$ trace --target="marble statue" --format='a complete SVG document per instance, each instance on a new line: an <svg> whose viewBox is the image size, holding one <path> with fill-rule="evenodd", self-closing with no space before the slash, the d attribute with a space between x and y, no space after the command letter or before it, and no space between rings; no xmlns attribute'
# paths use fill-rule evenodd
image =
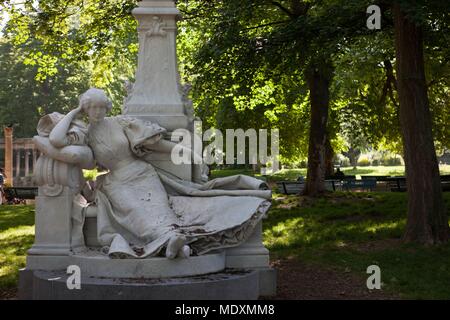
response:
<svg viewBox="0 0 450 320"><path fill-rule="evenodd" d="M168 258L187 258L191 255L200 255L214 250L238 246L247 240L270 206L271 192L265 183L254 178L241 175L211 180L206 182L201 170L194 172L194 182L188 181L152 166L148 156L155 152L170 153L177 143L162 139L167 130L155 123L128 116L105 117L111 107L111 102L103 90L93 88L81 95L79 106L65 115L54 113L42 118L38 126L39 135L35 137L36 146L46 157L82 168L91 169L97 167L105 168L108 173L98 176L91 194L80 184L79 191L90 204L81 208L80 215L85 215L87 210L96 210L98 239L105 253L111 258L145 258L163 255ZM184 146L184 152L190 152L193 157L199 157ZM82 238L81 234L72 234L73 238ZM87 114L88 125L81 119ZM78 228L72 233L81 233L83 228Z"/></svg>
<svg viewBox="0 0 450 320"><path fill-rule="evenodd" d="M207 181L207 166L199 164L200 156L187 147L196 129L195 116L189 95L190 85L182 85L178 69L176 49L177 21L182 17L173 0L141 0L131 12L136 20L139 45L137 69L132 82L126 81L123 88L126 92L120 116L107 117L111 103L104 91L92 88L80 96L79 106L65 115L56 112L43 116L39 121L34 142L40 153L33 171L38 190L35 215L35 240L26 257L26 267L19 271L19 299L190 299L256 299L260 296L274 295L276 291L276 270L270 266L269 251L263 246L261 218L266 217L270 206L271 192L265 183L257 179L241 175ZM75 267L79 268L81 290L72 290L68 285ZM82 169L95 169L103 172L93 181L85 181ZM171 156L180 150L184 153L182 159L190 158L192 163L180 163Z"/></svg>

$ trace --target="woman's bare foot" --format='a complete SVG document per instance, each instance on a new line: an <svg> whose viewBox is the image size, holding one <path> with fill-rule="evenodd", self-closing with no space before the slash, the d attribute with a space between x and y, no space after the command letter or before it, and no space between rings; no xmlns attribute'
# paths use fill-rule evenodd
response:
<svg viewBox="0 0 450 320"><path fill-rule="evenodd" d="M170 259L175 259L180 250L182 250L186 242L187 241L185 236L181 235L177 235L170 238L170 239L166 249L166 257Z"/></svg>
<svg viewBox="0 0 450 320"><path fill-rule="evenodd" d="M191 250L189 246L188 245L184 245L179 251L177 255L177 257L184 258L189 258L191 253Z"/></svg>

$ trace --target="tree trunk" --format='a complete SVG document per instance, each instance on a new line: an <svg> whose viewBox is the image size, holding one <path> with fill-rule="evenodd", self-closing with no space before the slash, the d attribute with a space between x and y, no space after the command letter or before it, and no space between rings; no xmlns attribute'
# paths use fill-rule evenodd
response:
<svg viewBox="0 0 450 320"><path fill-rule="evenodd" d="M439 169L432 134L432 126L424 69L423 42L421 28L406 16L399 4L394 4L394 15L397 81L400 104L400 119L402 130L407 181L408 197L408 214L406 230L404 237L405 242L416 242L424 244L434 244L448 241L449 235L448 217L445 212L439 174Z"/></svg>
<svg viewBox="0 0 450 320"><path fill-rule="evenodd" d="M334 165L333 160L335 155L329 137L327 137L325 147L325 177L334 175Z"/></svg>
<svg viewBox="0 0 450 320"><path fill-rule="evenodd" d="M328 113L329 105L329 85L331 72L329 70L329 66L321 66L315 65L306 70L306 80L310 93L311 114L309 140L308 157L308 164L306 184L303 194L310 196L317 196L325 192L325 162L326 152L327 130Z"/></svg>

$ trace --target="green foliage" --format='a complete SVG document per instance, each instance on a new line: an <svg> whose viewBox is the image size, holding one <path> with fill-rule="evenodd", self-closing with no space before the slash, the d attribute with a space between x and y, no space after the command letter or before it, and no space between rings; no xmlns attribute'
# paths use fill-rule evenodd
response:
<svg viewBox="0 0 450 320"><path fill-rule="evenodd" d="M83 170L83 174L84 178L88 181L95 181L97 176L99 175L99 173L97 169L94 169L90 170Z"/></svg>
<svg viewBox="0 0 450 320"><path fill-rule="evenodd" d="M194 38L198 45L190 47L191 51L181 59L188 67L184 69L184 73L193 85L193 97L197 114L210 126L225 128L241 127L266 128L280 128L280 150L283 161L295 162L304 159L307 154L309 123L309 111L308 92L304 80L304 71L313 56L328 56L327 45L334 46L328 39L330 35L324 36L329 27L319 14L327 11L320 6L314 6L309 14L299 13L297 18L290 17L275 5L266 1L232 1L220 2L213 8L206 1L190 1L179 5L187 18L185 23L187 32L181 34L187 39ZM311 42L321 41L321 50L326 52L322 55ZM317 35L317 28L323 33L321 39ZM181 39L182 44L189 41ZM202 34L196 37L191 34Z"/></svg>
<svg viewBox="0 0 450 320"><path fill-rule="evenodd" d="M367 157L360 157L357 164L359 165L357 166L364 166L362 167L370 166L371 162L370 161Z"/></svg>
<svg viewBox="0 0 450 320"><path fill-rule="evenodd" d="M309 99L304 77L308 67L321 66L323 61L331 60L331 106L328 129L333 148L338 152L346 150L346 144L359 149L360 142L399 153L402 148L399 129L395 71L389 67L395 64L393 43L392 19L389 5L382 0L383 19L381 32L370 31L365 27L367 6L374 3L364 0L289 1L243 0L216 1L191 0L176 2L184 17L179 23L178 50L180 70L183 80L192 84L192 96L196 114L203 122L206 128L280 128L281 161L298 162L307 157L309 125ZM19 50L20 61L26 64L36 85L55 82L72 77L69 87L74 91L66 94L68 88L56 90L66 96L73 107L75 90L79 94L86 86L95 86L106 89L113 100L115 113L119 113L125 92L123 85L124 80L133 78L138 48L136 30L137 24L131 13L138 0L77 0L73 1L53 0L38 1L24 0L20 6L11 1L4 1L0 4L9 14L11 19L4 30L9 42ZM436 0L424 0L415 5L405 2L410 15L424 26L425 52L430 101L433 118L433 131L439 151L449 148L450 131L449 120L449 22L448 7ZM37 106L21 103L28 110L44 110L42 103ZM46 103L61 101L60 96L49 96ZM11 95L11 90L1 89L4 95ZM46 108L50 110L64 110L59 106ZM34 115L28 122L35 122L38 116ZM35 100L21 94L25 101ZM4 123L13 120L4 115ZM10 81L20 83L20 78L14 78ZM61 69L68 69L68 74L64 75Z"/></svg>
<svg viewBox="0 0 450 320"><path fill-rule="evenodd" d="M31 52L40 46L36 41L26 45L15 46L7 39L1 38L0 43L0 72L2 76L0 80L0 125L15 125L14 132L14 137L31 137L35 135L37 122L42 115L56 111L64 113L78 105L78 97L80 93L88 88L89 71L82 64L74 63L60 59L53 65L57 72L41 77L42 63L29 58ZM47 57L46 53L36 54L37 57Z"/></svg>
<svg viewBox="0 0 450 320"><path fill-rule="evenodd" d="M1 4L10 15L10 19L4 31L5 35L13 41L15 45L25 47L25 64L38 67L35 77L38 82L42 82L60 72L59 66L81 65L88 75L88 86L93 86L105 89L113 100L113 113L120 113L125 90L123 85L124 81L133 78L136 62L138 48L137 44L136 21L130 12L135 6L138 1L112 0L99 2L91 0L61 1L63 0L39 1L25 0L21 7L8 1ZM34 43L34 48L29 47ZM83 93L79 89L78 94Z"/></svg>
<svg viewBox="0 0 450 320"><path fill-rule="evenodd" d="M397 166L401 165L401 159L397 157L385 156L380 161L381 164L385 166Z"/></svg>

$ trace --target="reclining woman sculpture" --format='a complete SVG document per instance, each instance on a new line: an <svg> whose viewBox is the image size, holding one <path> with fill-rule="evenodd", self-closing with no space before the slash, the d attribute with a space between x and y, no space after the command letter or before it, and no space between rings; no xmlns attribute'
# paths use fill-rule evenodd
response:
<svg viewBox="0 0 450 320"><path fill-rule="evenodd" d="M80 97L80 105L59 120L51 131L47 140L41 142L46 154L57 159L75 162L82 168L91 168L98 166L108 169L108 173L97 177L95 191L95 204L97 208L98 241L107 248L109 256L113 258L122 258L129 257L140 258L156 256L164 249L166 258L187 257L191 254L200 255L215 249L237 246L243 242L251 235L253 228L265 214L270 206L271 193L262 181L246 176L236 176L217 179L201 184L182 180L165 172L160 171L145 160L147 155L153 151L170 153L176 144L162 139L165 129L156 124L124 116L106 117L106 113L111 109L111 102L101 89L90 89ZM75 146L88 147L92 150L91 156L85 148L81 153L61 156L65 149ZM84 128L79 119L83 111L89 117L89 125Z"/></svg>

